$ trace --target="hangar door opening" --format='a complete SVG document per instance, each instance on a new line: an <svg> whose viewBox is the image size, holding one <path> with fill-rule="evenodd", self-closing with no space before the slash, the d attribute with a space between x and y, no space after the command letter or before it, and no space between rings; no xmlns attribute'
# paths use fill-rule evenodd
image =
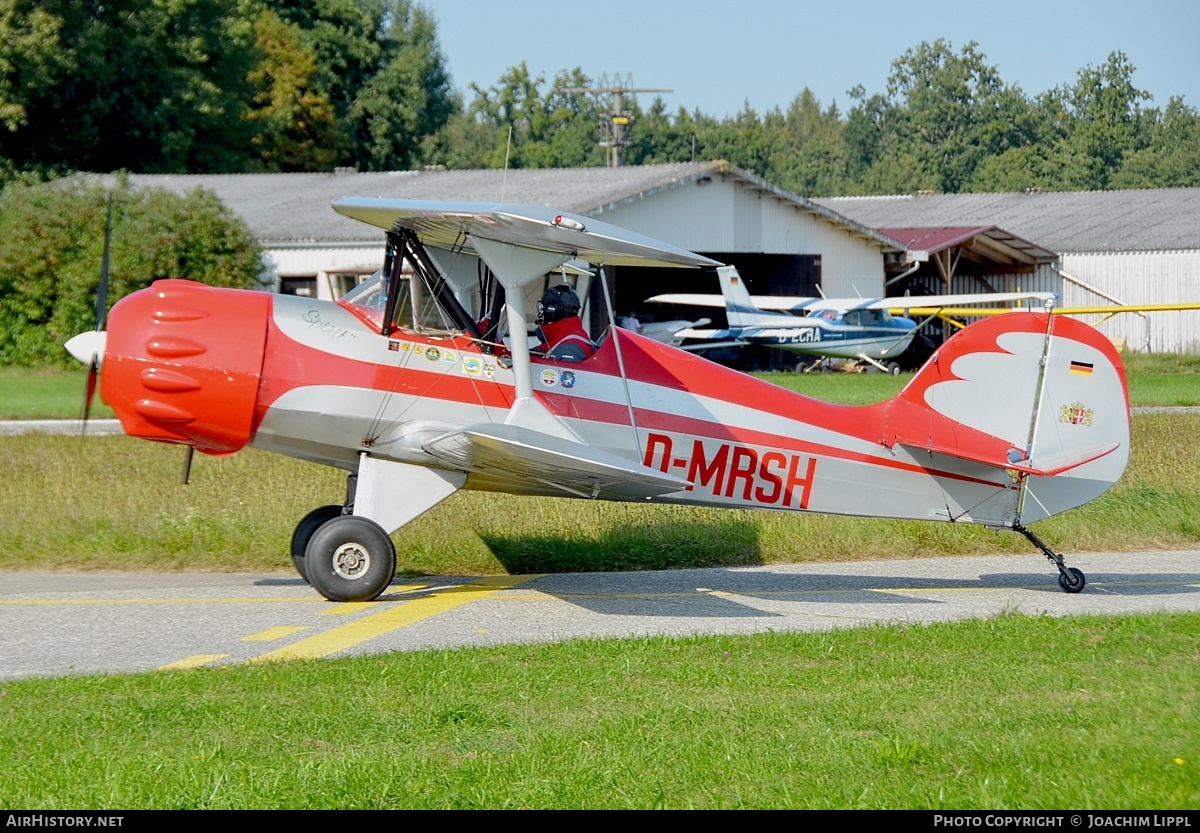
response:
<svg viewBox="0 0 1200 833"><path fill-rule="evenodd" d="M703 318L711 319L710 327L720 328L728 325L722 308L648 304L644 300L657 294L692 293L719 295L720 290L715 270L631 267L622 267L610 271L610 289L615 313L619 317L631 314L646 323L683 319L694 321ZM821 255L785 255L701 252L714 260L736 266L752 295L818 297L821 284ZM773 352L762 348L747 350L734 348L726 354L710 354L709 358L736 366L772 367L776 363ZM595 281L587 312L591 332L602 332L607 320L599 281Z"/></svg>
<svg viewBox="0 0 1200 833"><path fill-rule="evenodd" d="M715 272L707 270L672 268L623 267L610 271L610 290L613 294L614 308L618 316L633 313L650 321L678 318L681 313L696 315L701 308L677 308L645 303L645 299L659 294L676 293L699 293L719 295L720 291ZM705 256L736 267L752 295L818 296L821 284L821 255L780 255L702 252ZM715 326L726 326L723 310L710 308L702 314L713 320ZM600 308L596 312L603 313L603 298L597 295ZM596 280L595 288L598 293L600 282Z"/></svg>

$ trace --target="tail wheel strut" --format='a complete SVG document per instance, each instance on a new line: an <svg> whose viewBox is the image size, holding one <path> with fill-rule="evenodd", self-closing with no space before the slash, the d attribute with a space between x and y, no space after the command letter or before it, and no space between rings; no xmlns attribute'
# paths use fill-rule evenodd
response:
<svg viewBox="0 0 1200 833"><path fill-rule="evenodd" d="M1058 580L1061 588L1068 593L1079 593L1084 589L1086 582L1083 572L1076 568L1066 566L1061 555L1054 551L1033 532L1019 523L1015 523L1012 528L1023 535L1053 563L1059 572Z"/></svg>

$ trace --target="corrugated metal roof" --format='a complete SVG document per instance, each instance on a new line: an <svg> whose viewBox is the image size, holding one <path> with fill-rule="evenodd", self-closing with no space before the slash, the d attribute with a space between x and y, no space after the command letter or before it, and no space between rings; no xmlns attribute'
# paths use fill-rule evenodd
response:
<svg viewBox="0 0 1200 833"><path fill-rule="evenodd" d="M882 228L876 230L902 243L910 250L934 252L965 244L978 237L985 238L1003 249L1010 249L1035 261L1049 261L1055 259L1055 253L1020 238L996 226L948 226L944 227L922 227Z"/></svg>
<svg viewBox="0 0 1200 833"><path fill-rule="evenodd" d="M160 187L183 195L201 187L211 191L248 222L254 235L263 244L359 242L379 240L377 229L335 214L329 206L334 199L350 196L427 200L541 205L584 215L595 215L664 190L692 183L702 177L731 176L747 186L793 204L797 209L882 244L883 248L903 248L875 231L809 199L783 190L725 161L604 168L476 170L188 175L130 175L131 184L140 187Z"/></svg>
<svg viewBox="0 0 1200 833"><path fill-rule="evenodd" d="M1057 253L1177 250L1200 250L1200 187L1119 191L932 195L817 199L813 201L874 229L921 226L995 225Z"/></svg>
<svg viewBox="0 0 1200 833"><path fill-rule="evenodd" d="M934 252L959 244L989 230L991 226L945 226L943 227L905 227L878 229L883 233L904 244L911 250L922 250Z"/></svg>

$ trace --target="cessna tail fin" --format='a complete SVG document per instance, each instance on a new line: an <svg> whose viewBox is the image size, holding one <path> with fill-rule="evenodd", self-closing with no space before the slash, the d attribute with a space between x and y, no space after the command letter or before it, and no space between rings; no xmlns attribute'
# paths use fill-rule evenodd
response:
<svg viewBox="0 0 1200 833"><path fill-rule="evenodd" d="M1130 413L1124 365L1112 344L1095 329L1077 320L1043 313L1019 312L987 319L967 327L939 349L898 396L887 404L885 443L1013 471L1016 484L1011 517L998 518L1006 525L1031 523L1085 503L1103 494L1119 479L1129 459Z"/></svg>
<svg viewBox="0 0 1200 833"><path fill-rule="evenodd" d="M753 301L735 266L724 266L717 269L723 297L724 297L729 325L733 327L741 327L778 322L778 316L760 311Z"/></svg>

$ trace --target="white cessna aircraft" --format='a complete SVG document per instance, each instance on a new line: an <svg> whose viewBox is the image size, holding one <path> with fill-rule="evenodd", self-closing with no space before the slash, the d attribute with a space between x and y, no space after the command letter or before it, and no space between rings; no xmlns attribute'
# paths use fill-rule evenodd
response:
<svg viewBox="0 0 1200 833"><path fill-rule="evenodd" d="M676 332L676 339L697 340L683 346L694 353L729 346L760 345L812 356L858 360L886 372L899 373L900 365L892 360L906 350L920 327L937 315L936 308L982 303L1008 303L1034 299L1047 306L1055 297L1054 293L1038 292L986 293L875 299L771 296L751 296L735 267L725 266L717 269L723 295L685 293L657 295L646 302L726 308L728 329L687 329ZM924 311L935 310L920 323L905 315L906 307L919 307Z"/></svg>

